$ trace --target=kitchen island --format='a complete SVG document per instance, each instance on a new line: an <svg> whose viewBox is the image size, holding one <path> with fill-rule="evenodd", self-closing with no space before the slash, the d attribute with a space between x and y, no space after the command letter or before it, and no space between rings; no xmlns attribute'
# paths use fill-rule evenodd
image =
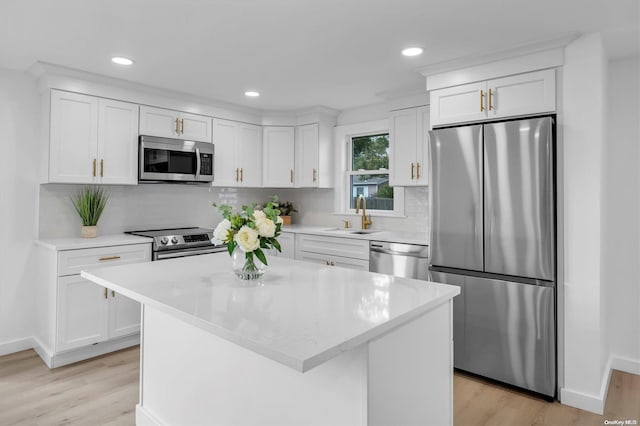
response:
<svg viewBox="0 0 640 426"><path fill-rule="evenodd" d="M218 253L163 261L92 269L81 272L81 276L142 303L141 391L136 413L137 424L190 425L441 425L452 424L452 298L460 292L458 287L278 258L269 259L270 268L259 282L241 281L232 274L228 254Z"/></svg>

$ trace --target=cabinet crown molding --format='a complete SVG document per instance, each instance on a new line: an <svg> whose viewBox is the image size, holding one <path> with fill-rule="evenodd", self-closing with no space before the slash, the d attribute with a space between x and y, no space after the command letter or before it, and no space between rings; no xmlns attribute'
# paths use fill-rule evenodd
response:
<svg viewBox="0 0 640 426"><path fill-rule="evenodd" d="M521 44L508 49L479 54L430 65L416 70L426 77L426 91L471 83L516 74L562 66L564 62L564 47L579 37L579 33L572 33L561 37L530 43Z"/></svg>

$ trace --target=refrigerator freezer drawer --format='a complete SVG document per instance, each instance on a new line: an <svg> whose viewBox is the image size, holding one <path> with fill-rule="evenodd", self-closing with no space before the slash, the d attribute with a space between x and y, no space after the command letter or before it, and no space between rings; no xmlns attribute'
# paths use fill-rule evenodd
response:
<svg viewBox="0 0 640 426"><path fill-rule="evenodd" d="M439 272L431 272L433 281L461 286L461 294L454 299L454 364L457 368L549 396L554 397L556 389L555 287L546 287Z"/></svg>

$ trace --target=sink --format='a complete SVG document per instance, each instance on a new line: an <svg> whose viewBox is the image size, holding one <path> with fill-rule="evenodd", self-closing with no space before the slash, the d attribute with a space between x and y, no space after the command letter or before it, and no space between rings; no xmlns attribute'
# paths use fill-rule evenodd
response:
<svg viewBox="0 0 640 426"><path fill-rule="evenodd" d="M359 235L376 233L382 231L370 230L364 230L354 231L347 229L334 227L336 228L331 228L323 229L320 231L327 232L337 233L348 234L354 234Z"/></svg>

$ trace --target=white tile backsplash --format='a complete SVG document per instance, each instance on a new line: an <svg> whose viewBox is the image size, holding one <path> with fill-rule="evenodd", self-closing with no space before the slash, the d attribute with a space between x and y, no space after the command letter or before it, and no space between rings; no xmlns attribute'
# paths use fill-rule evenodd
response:
<svg viewBox="0 0 640 426"><path fill-rule="evenodd" d="M228 204L238 208L242 205L254 202L261 203L269 200L276 193L280 199L293 202L299 212L294 214L294 223L323 226L341 226L342 216L334 214L334 195L332 189L269 189L213 188L200 186L169 184L148 184L132 186L106 186L111 196L98 225L100 234L104 235L133 230L192 226L215 227L221 217L212 204ZM40 186L39 238L50 238L79 236L81 222L73 207L70 198L82 185L45 184ZM373 228L400 231L416 231L423 232L427 231L428 192L426 188L407 188L405 192L405 208L406 218L375 217ZM350 216L353 226L358 226L354 217Z"/></svg>

